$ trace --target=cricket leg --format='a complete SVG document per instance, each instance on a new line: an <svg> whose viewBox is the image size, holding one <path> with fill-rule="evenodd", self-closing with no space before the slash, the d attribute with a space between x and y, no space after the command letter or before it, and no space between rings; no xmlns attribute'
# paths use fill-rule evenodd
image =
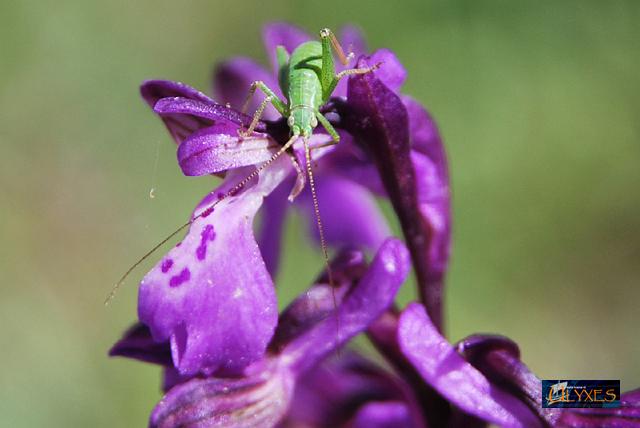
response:
<svg viewBox="0 0 640 428"><path fill-rule="evenodd" d="M330 142L324 144L313 148L315 149L327 146L336 144L340 141L340 137L338 133L335 129L331 124L327 118L318 111L316 110L315 115L318 121L322 125L332 138Z"/></svg>
<svg viewBox="0 0 640 428"><path fill-rule="evenodd" d="M338 57L341 63L346 66L353 57L355 55L351 52L346 56L342 47L334 33L330 29L326 28L320 31L320 37L322 41L326 40L328 41Z"/></svg>
<svg viewBox="0 0 640 428"><path fill-rule="evenodd" d="M251 86L242 108L242 113L245 114L249 104L257 89L260 89L266 96L255 113L248 129L245 131L241 128L238 133L243 138L252 134L260 119L268 103L271 103L282 116L287 116L288 110L287 106L263 81L254 81Z"/></svg>

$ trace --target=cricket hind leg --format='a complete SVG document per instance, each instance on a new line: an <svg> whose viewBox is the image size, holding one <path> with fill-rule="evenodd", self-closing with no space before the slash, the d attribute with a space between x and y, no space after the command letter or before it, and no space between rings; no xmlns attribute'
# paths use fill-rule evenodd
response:
<svg viewBox="0 0 640 428"><path fill-rule="evenodd" d="M282 116L287 116L288 112L287 104L280 99L275 92L268 87L263 81L254 81L251 85L242 107L242 113L246 114L249 104L257 89L260 89L266 96L254 114L248 130L244 130L242 126L237 133L243 138L246 138L252 134L262 115L267 104L271 103Z"/></svg>

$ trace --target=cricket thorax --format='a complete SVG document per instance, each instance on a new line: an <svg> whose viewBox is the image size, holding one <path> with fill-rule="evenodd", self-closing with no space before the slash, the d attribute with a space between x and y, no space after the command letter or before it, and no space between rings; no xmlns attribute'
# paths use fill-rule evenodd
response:
<svg viewBox="0 0 640 428"><path fill-rule="evenodd" d="M291 106L290 111L290 115L288 121L288 125L293 135L300 135L304 137L309 137L312 135L314 128L319 124L315 115L315 110L313 107L306 105L299 104Z"/></svg>

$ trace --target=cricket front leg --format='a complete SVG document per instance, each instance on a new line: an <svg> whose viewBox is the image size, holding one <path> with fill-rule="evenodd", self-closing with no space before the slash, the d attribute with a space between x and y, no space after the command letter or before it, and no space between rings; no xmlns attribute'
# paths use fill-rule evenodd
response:
<svg viewBox="0 0 640 428"><path fill-rule="evenodd" d="M242 108L242 113L245 115L249 104L257 89L260 89L266 96L254 114L249 127L246 131L241 128L238 133L242 138L246 138L252 134L262 116L267 104L271 103L282 116L287 116L288 112L287 104L282 101L263 81L254 81L251 86Z"/></svg>
<svg viewBox="0 0 640 428"><path fill-rule="evenodd" d="M322 125L332 138L331 141L315 147L312 149L315 149L337 144L340 140L340 137L338 133L335 129L331 124L327 118L318 111L316 110L315 115L318 121Z"/></svg>

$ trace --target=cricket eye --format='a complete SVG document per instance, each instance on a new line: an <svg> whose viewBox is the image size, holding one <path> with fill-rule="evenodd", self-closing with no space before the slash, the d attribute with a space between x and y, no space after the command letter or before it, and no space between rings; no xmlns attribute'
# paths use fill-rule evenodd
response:
<svg viewBox="0 0 640 428"><path fill-rule="evenodd" d="M287 121L288 126L291 128L294 126L295 122L294 116L292 115L290 115Z"/></svg>
<svg viewBox="0 0 640 428"><path fill-rule="evenodd" d="M311 125L313 128L317 127L318 123L318 121L316 117L312 117L311 121Z"/></svg>

